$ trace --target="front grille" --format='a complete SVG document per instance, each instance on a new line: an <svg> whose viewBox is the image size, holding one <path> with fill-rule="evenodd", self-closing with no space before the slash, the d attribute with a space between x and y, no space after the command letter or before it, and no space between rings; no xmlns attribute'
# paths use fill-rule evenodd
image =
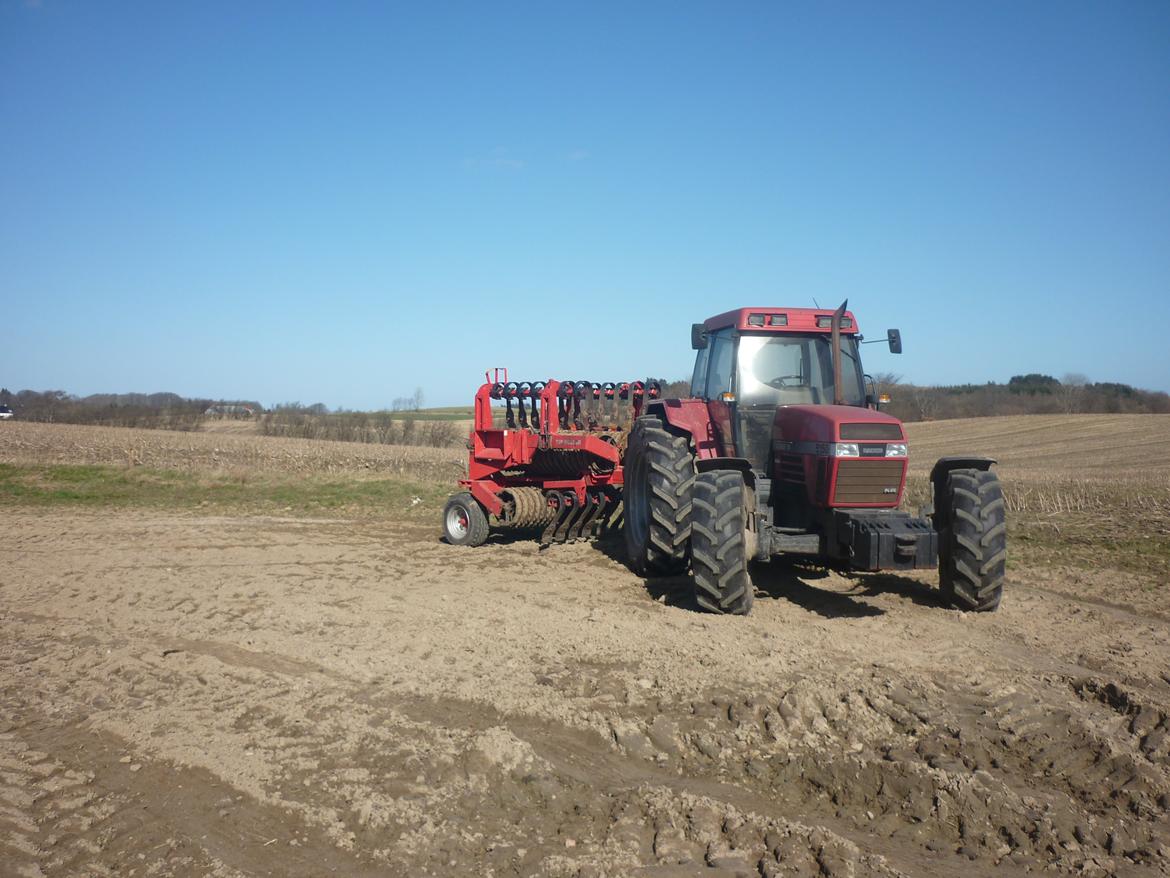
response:
<svg viewBox="0 0 1170 878"><path fill-rule="evenodd" d="M833 503L842 506L877 503L893 505L899 500L898 492L901 485L904 464L904 460L839 460Z"/></svg>
<svg viewBox="0 0 1170 878"><path fill-rule="evenodd" d="M845 440L875 440L898 441L903 439L902 429L897 423L845 423L840 426L840 439Z"/></svg>
<svg viewBox="0 0 1170 878"><path fill-rule="evenodd" d="M779 471L776 475L779 480L799 484L804 484L805 478L804 460L803 456L786 452L781 452L778 457Z"/></svg>

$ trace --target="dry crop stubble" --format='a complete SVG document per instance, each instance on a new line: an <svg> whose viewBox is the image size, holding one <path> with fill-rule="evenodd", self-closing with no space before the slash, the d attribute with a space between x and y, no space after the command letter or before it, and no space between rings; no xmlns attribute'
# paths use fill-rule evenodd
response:
<svg viewBox="0 0 1170 878"><path fill-rule="evenodd" d="M466 453L461 449L398 445L382 445L220 433L172 433L160 431L36 423L5 423L0 431L0 462L35 464L90 464L139 466L167 470L221 470L241 468L263 472L340 474L373 472L411 477L421 480L450 480L465 469Z"/></svg>
<svg viewBox="0 0 1170 878"><path fill-rule="evenodd" d="M929 469L936 457L959 453L976 453L996 458L1009 514L1009 563L1017 573L1060 589L1084 595L1093 590L1100 599L1166 613L1165 584L1170 577L1170 415L1041 415L906 424L912 463L905 508L914 509L930 500ZM1119 579L1108 576L1112 570L1124 573Z"/></svg>

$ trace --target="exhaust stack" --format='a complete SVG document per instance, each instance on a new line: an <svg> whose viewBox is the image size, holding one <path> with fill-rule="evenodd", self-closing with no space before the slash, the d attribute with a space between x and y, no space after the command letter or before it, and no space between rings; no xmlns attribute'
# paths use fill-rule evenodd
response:
<svg viewBox="0 0 1170 878"><path fill-rule="evenodd" d="M834 405L843 405L842 385L841 342L840 330L841 322L847 310L848 300L846 299L834 313L831 326L831 351L834 385Z"/></svg>

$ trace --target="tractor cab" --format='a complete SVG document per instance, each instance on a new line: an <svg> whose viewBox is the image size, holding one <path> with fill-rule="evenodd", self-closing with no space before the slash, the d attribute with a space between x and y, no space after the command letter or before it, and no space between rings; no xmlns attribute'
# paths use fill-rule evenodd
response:
<svg viewBox="0 0 1170 878"><path fill-rule="evenodd" d="M853 315L842 307L838 312L816 309L789 308L784 310L744 308L719 315L692 327L692 345L697 351L690 396L706 401L723 455L745 459L759 476L771 479L774 460L773 448L778 408L789 406L849 406L859 409L877 406L873 394L867 394L859 347L862 339ZM892 351L900 351L900 336L897 330L888 331Z"/></svg>

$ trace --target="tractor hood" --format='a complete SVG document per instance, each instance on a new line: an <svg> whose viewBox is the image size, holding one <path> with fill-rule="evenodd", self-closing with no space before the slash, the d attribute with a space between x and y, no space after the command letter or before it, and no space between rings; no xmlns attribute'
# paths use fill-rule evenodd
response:
<svg viewBox="0 0 1170 878"><path fill-rule="evenodd" d="M774 442L802 443L807 442L828 443L864 440L904 442L905 438L901 423L898 419L876 410L854 406L834 405L790 405L777 408L772 433Z"/></svg>

